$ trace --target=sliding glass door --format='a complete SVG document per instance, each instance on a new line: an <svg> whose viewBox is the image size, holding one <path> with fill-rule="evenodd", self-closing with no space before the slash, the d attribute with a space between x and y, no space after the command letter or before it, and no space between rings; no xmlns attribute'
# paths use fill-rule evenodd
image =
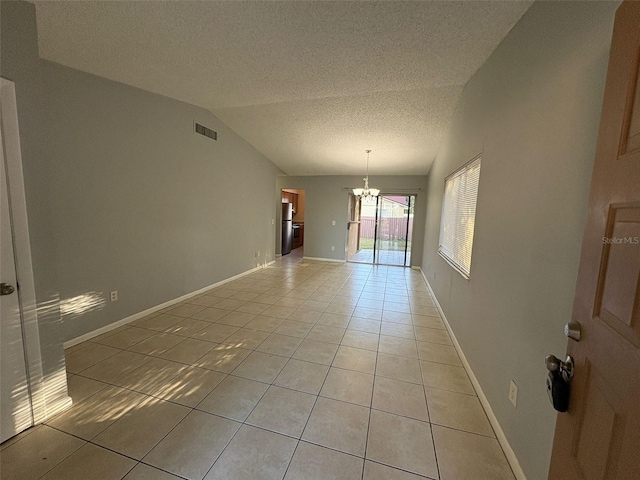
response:
<svg viewBox="0 0 640 480"><path fill-rule="evenodd" d="M415 195L381 195L376 197L367 197L360 199L359 205L352 202L352 216L349 235L350 239L354 239L356 235L353 229L357 229L357 241L350 241L349 256L348 261L366 263L403 266L411 266L411 241L413 230L413 214L415 202ZM354 221L353 211L357 212L357 221Z"/></svg>
<svg viewBox="0 0 640 480"><path fill-rule="evenodd" d="M375 263L390 265L410 266L411 236L413 224L412 203L412 196L380 196L378 204L378 214Z"/></svg>

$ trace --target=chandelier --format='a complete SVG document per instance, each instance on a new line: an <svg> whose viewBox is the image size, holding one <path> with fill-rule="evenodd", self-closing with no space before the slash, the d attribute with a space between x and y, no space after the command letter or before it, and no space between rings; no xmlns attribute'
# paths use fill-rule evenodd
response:
<svg viewBox="0 0 640 480"><path fill-rule="evenodd" d="M354 188L352 193L356 196L361 197L377 197L380 193L380 189L370 188L368 182L369 155L372 150L366 150L367 156L367 165L366 176L364 179L364 188Z"/></svg>

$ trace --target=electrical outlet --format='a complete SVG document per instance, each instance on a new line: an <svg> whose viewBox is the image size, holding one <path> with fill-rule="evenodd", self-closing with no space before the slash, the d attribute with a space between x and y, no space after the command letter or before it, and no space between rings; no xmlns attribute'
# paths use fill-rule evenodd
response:
<svg viewBox="0 0 640 480"><path fill-rule="evenodd" d="M331 251L335 251L335 246L331 246Z"/></svg>
<svg viewBox="0 0 640 480"><path fill-rule="evenodd" d="M510 382L509 393L508 398L515 408L517 404L518 386L515 384L512 379Z"/></svg>
<svg viewBox="0 0 640 480"><path fill-rule="evenodd" d="M332 226L335 226L336 225L336 221L334 219L332 222Z"/></svg>
<svg viewBox="0 0 640 480"><path fill-rule="evenodd" d="M276 224L275 223L275 219L272 218L272 225Z"/></svg>
<svg viewBox="0 0 640 480"><path fill-rule="evenodd" d="M116 291L111 291L110 294L110 301L113 302L118 300L118 292Z"/></svg>
<svg viewBox="0 0 640 480"><path fill-rule="evenodd" d="M260 252L258 249L257 253L257 257L260 257Z"/></svg>

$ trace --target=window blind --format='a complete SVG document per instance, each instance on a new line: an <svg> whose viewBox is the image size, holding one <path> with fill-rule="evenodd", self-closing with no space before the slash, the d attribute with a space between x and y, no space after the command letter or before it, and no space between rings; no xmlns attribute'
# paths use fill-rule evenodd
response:
<svg viewBox="0 0 640 480"><path fill-rule="evenodd" d="M477 157L446 178L441 221L439 246L438 253L466 278L469 278L471 264L476 208L481 162L481 158Z"/></svg>

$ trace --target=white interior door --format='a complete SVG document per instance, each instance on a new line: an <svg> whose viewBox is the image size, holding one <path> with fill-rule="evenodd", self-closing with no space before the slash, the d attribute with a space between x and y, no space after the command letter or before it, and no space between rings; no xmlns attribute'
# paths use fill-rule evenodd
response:
<svg viewBox="0 0 640 480"><path fill-rule="evenodd" d="M33 425L33 415L27 374L19 294L17 283L13 236L10 212L10 193L8 187L5 159L5 129L0 121L0 167L1 173L0 186L0 280L2 287L0 299L0 443Z"/></svg>

